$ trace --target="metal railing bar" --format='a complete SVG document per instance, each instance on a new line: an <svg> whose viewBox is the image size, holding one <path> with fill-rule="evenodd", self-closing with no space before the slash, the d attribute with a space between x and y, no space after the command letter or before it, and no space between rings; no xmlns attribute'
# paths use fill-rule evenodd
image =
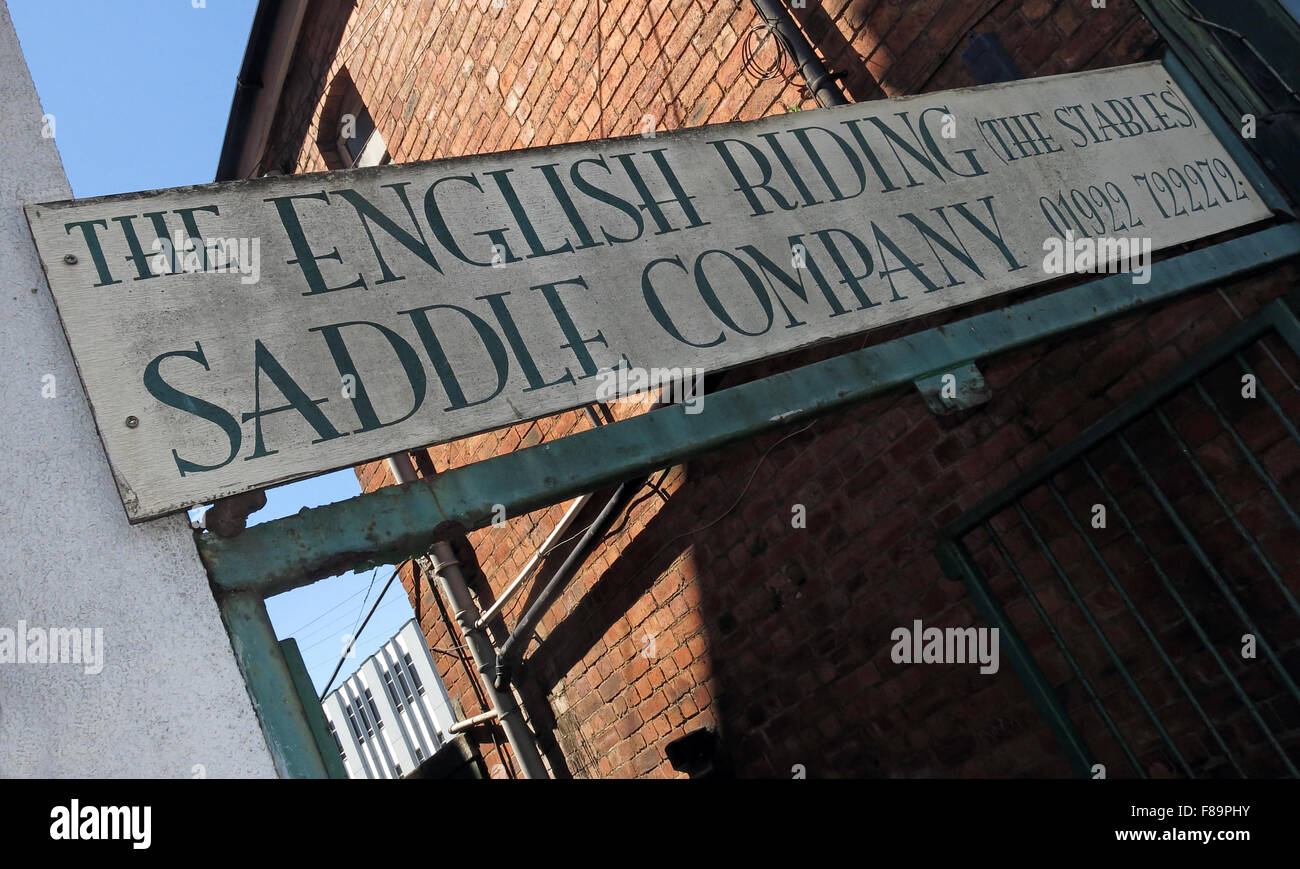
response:
<svg viewBox="0 0 1300 869"><path fill-rule="evenodd" d="M1271 646L1245 610L1201 547L1158 485L1150 475L1123 434L1117 436L1120 443L1146 484L1170 518L1188 546L1248 631L1256 637L1259 647L1278 671L1283 681L1294 697L1300 700L1300 691L1279 661Z"/></svg>
<svg viewBox="0 0 1300 869"><path fill-rule="evenodd" d="M1300 308L1300 289L1292 289L1289 293L1272 303L1265 309L1274 320L1277 333L1284 343L1293 353L1300 355L1300 322L1295 311ZM1294 390L1300 391L1300 387L1281 364L1265 340L1263 345L1268 352L1269 356Z"/></svg>
<svg viewBox="0 0 1300 869"><path fill-rule="evenodd" d="M1259 714L1255 706L1211 641L1204 629L1140 535L1124 510L1118 499L1106 484L1091 463L1086 458L1082 461L1088 473L1111 503L1126 529L1149 562L1166 590L1177 604L1205 649L1212 657L1231 685L1238 698L1242 702L1283 760L1293 776L1300 777L1300 770L1291 764L1289 757ZM1229 759L1237 769L1242 770L1229 754Z"/></svg>
<svg viewBox="0 0 1300 869"><path fill-rule="evenodd" d="M1195 774L1150 704L1144 693L1139 687L1079 593L1076 587L1024 509L1022 504L1018 499L1013 505L1021 520L1072 599L1083 615L1089 626L1099 639L1104 650L1160 736L1188 777L1195 778ZM1050 478L1046 484L1051 487Z"/></svg>
<svg viewBox="0 0 1300 869"><path fill-rule="evenodd" d="M1148 778L1147 772L1134 754L1080 666L1036 595L1025 579L1017 564L989 523L985 522L982 527L996 547L1053 640L1061 650L1075 676L1083 687L1090 700L1099 713L1139 777Z"/></svg>
<svg viewBox="0 0 1300 869"><path fill-rule="evenodd" d="M1003 488L990 495L945 528L945 533L953 537L959 537L997 513L1012 499L1019 497L1036 487L1042 480L1074 462L1101 442L1114 435L1149 411L1153 407L1175 394L1206 370L1235 355L1239 347L1256 339L1276 327L1273 316L1257 316L1239 324L1194 357L1181 364L1170 376L1148 387L1110 414L1087 428L1071 442L1052 453L1037 465L1018 475Z"/></svg>
<svg viewBox="0 0 1300 869"><path fill-rule="evenodd" d="M1202 483L1210 493L1219 507L1225 514L1236 531L1245 541L1262 565L1294 613L1300 616L1300 604L1286 587L1274 567L1253 536L1247 531L1195 457L1185 440L1172 424L1163 410L1156 408L1156 415L1162 425L1174 439L1180 451L1192 466Z"/></svg>
<svg viewBox="0 0 1300 869"><path fill-rule="evenodd" d="M1032 655L964 543L954 539L943 539L935 553L948 576L963 581L976 607L989 623L1000 630L1005 651L1046 721L1061 743L1071 764L1080 776L1091 776L1094 763L1093 755L1047 678Z"/></svg>
<svg viewBox="0 0 1300 869"><path fill-rule="evenodd" d="M1251 468L1266 486L1281 506L1296 527L1300 530L1300 516L1280 491L1271 475L1260 465L1254 454L1244 442L1231 423L1224 415L1212 397L1197 379L1194 385L1200 397L1212 410L1221 426L1225 429Z"/></svg>
<svg viewBox="0 0 1300 869"><path fill-rule="evenodd" d="M1052 482L1048 480L1047 487L1068 518L1072 526L1108 579L1157 652L1166 667L1205 725L1210 731L1223 753L1242 777L1246 777L1244 771L1236 762L1226 743L1146 620L1142 616L1140 611L1074 514L1064 496ZM1189 768L1189 777L1196 777Z"/></svg>
<svg viewBox="0 0 1300 869"><path fill-rule="evenodd" d="M1259 345L1261 349L1274 365L1283 378L1294 391L1300 392L1300 385L1294 380L1265 340L1266 336L1262 336Z"/></svg>
<svg viewBox="0 0 1300 869"><path fill-rule="evenodd" d="M1255 382L1259 395L1263 397L1294 441L1300 445L1300 433L1284 411L1273 397L1270 391L1254 371L1246 359L1239 352L1234 354L1234 358L1246 373L1255 376Z"/></svg>
<svg viewBox="0 0 1300 869"><path fill-rule="evenodd" d="M1300 391L1300 387L1285 369L1266 341L1266 336L1261 336L1259 345L1262 350L1274 364L1277 369L1293 390ZM1219 287L1218 294L1224 301L1240 321L1245 319L1225 291ZM1279 324L1279 332L1283 332L1283 327Z"/></svg>

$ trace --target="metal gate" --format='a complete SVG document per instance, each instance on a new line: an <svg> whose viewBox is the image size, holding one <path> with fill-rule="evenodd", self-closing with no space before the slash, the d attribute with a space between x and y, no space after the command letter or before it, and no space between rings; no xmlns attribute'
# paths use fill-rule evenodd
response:
<svg viewBox="0 0 1300 869"><path fill-rule="evenodd" d="M1300 775L1300 474L1300 323L1280 299L1181 366L1172 376L1140 395L947 527L938 554L949 576L961 579L989 624L1000 629L1003 654L1012 661L1081 776L1275 777Z"/></svg>

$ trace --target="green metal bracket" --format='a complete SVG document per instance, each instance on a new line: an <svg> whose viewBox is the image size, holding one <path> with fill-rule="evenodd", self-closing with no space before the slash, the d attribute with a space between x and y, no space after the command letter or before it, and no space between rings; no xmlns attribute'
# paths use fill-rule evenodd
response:
<svg viewBox="0 0 1300 869"><path fill-rule="evenodd" d="M202 533L197 539L234 650L279 773L286 777L341 777L342 771L295 644L279 644L266 613L263 598L337 574L425 554L432 543L489 525L499 504L515 516L691 459L734 442L815 418L912 382L925 393L929 382L958 371L971 401L982 391L976 361L1300 255L1300 226L1290 222L1161 261L1150 284L1136 286L1127 275L1113 275L711 395L705 414L687 414L681 404L447 472L426 483L390 487L254 527L231 539ZM1165 65L1268 205L1279 214L1294 217L1289 204L1179 58L1170 55ZM1010 655L1078 769L1091 758L1030 657L1011 636ZM1007 623L996 602L972 591L977 606L994 625ZM961 553L941 553L950 574L962 575ZM1300 309L1300 289L1292 302Z"/></svg>
<svg viewBox="0 0 1300 869"><path fill-rule="evenodd" d="M280 645L291 675L297 695L302 704L317 747L331 778L344 779L348 776L334 741L329 734L327 722L296 641L293 637L281 641Z"/></svg>
<svg viewBox="0 0 1300 869"><path fill-rule="evenodd" d="M221 615L278 773L285 778L329 778L331 770L322 756L306 710L310 708L301 698L290 666L270 622L261 595L254 593L226 594L214 588Z"/></svg>
<svg viewBox="0 0 1300 869"><path fill-rule="evenodd" d="M973 408L990 401L991 391L978 368L972 361L946 371L919 378L914 381L928 408L937 415L944 415Z"/></svg>

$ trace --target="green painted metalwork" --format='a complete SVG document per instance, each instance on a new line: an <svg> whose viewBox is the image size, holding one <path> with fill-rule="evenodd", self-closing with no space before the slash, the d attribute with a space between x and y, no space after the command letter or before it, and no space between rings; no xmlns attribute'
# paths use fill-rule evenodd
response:
<svg viewBox="0 0 1300 869"><path fill-rule="evenodd" d="M336 743L329 733L328 724L296 641L293 637L281 641L280 646L293 681L297 696L302 704L317 747L331 778L344 779L349 777L338 751Z"/></svg>
<svg viewBox="0 0 1300 869"><path fill-rule="evenodd" d="M1297 514L1200 382L1207 372L1222 363L1235 363L1240 371L1252 372L1240 351L1270 334L1281 337L1293 352L1300 354L1300 320L1284 299L1277 299L1178 367L1169 377L1143 391L1072 441L988 496L944 528L936 555L949 578L962 581L983 616L998 632L1021 678L1061 743L1069 762L1084 775L1091 764L1091 754L1053 687L1034 660L968 548L967 536L978 530L986 535L1059 649L1083 691L1140 778L1148 774L1049 615L992 526L995 516L1015 514L1111 660L1113 670L1127 685L1175 761L1190 778L1196 774L1104 632L1073 581L1026 511L1023 499L1035 490L1046 488L1144 634L1222 752L1223 759L1244 776L1245 771L1101 551L1093 543L1053 480L1074 470L1085 469L1189 626L1219 667L1247 712L1255 719L1289 775L1300 774L1257 707L1214 646L1206 631L1114 494L1091 463L1088 456L1106 442L1118 443L1148 494L1155 499L1239 622L1256 639L1263 655L1289 693L1300 702L1300 690L1247 607L1233 592L1190 526L1126 438L1125 432L1141 419L1156 418L1215 503L1275 583L1281 597L1299 615L1300 607L1260 548L1161 407L1184 390L1194 390L1215 415L1283 511L1294 520ZM1261 382L1257 388L1282 427L1300 445L1300 433Z"/></svg>
<svg viewBox="0 0 1300 869"><path fill-rule="evenodd" d="M1212 99L1208 90L1220 86L1213 77L1201 78L1205 73L1199 56L1167 51L1162 61L1166 68L1224 147L1268 206L1276 213L1295 219L1296 209L1260 163L1256 155L1241 138L1240 132L1224 115L1219 106L1228 104ZM1264 155L1275 172L1295 174L1294 169L1300 167L1300 159L1291 147L1287 154L1268 153ZM1300 286L1287 295L1293 309L1300 310ZM1296 25L1280 7L1276 12L1283 20L1281 25L1294 29ZM1167 5L1169 0L1138 0L1139 5ZM1226 98L1221 92L1216 99L1223 102ZM1150 10L1143 11L1151 21ZM1294 191L1296 186L1292 183L1289 188ZM1158 28L1163 26L1157 21Z"/></svg>
<svg viewBox="0 0 1300 869"><path fill-rule="evenodd" d="M1143 15L1162 36L1176 55L1194 66L1196 77L1212 90L1216 103L1235 111L1261 113L1267 110L1267 106L1249 84L1206 27L1190 18L1186 0L1136 0L1136 4Z"/></svg>
<svg viewBox="0 0 1300 869"><path fill-rule="evenodd" d="M1284 224L1158 262L1150 284L1134 284L1128 274L1111 275L1034 299L709 395L702 414L686 414L682 405L663 408L638 417L445 472L428 484L391 487L252 527L233 539L201 535L198 546L215 585L228 591L246 591L269 596L342 572L398 561L426 551L431 542L489 524L496 504L504 505L508 515L518 515L707 453L727 444L828 413L937 372L1033 342L1197 288L1237 277L1300 253L1300 225Z"/></svg>
<svg viewBox="0 0 1300 869"><path fill-rule="evenodd" d="M330 772L317 745L304 704L296 687L293 674L270 622L261 596L255 593L217 594L217 601L240 669L265 735L277 772L285 778L327 778Z"/></svg>
<svg viewBox="0 0 1300 869"><path fill-rule="evenodd" d="M1171 75L1228 153L1241 169L1267 206L1276 213L1294 218L1294 209L1244 143L1237 128L1228 122L1183 62L1174 53L1167 53L1163 61L1166 69Z"/></svg>
<svg viewBox="0 0 1300 869"><path fill-rule="evenodd" d="M1039 667L972 559L964 544L954 538L945 538L935 552L939 562L950 578L965 582L968 594L988 625L998 629L1002 654L1007 656L1045 720L1065 751L1068 762L1080 777L1089 777L1095 761L1092 753L1055 693L1050 682Z"/></svg>
<svg viewBox="0 0 1300 869"><path fill-rule="evenodd" d="M1190 84L1198 92L1193 98L1197 109L1210 123L1220 140L1244 169L1256 169L1261 159L1293 196L1298 189L1293 181L1300 159L1285 132L1277 136L1260 136L1247 148L1233 122L1247 114L1253 115L1260 124L1277 118L1269 116L1273 108L1245 77L1234 60L1226 55L1214 34L1214 29L1189 18L1189 0L1134 0L1142 15L1170 46L1163 61L1185 92ZM1280 5L1270 2L1244 4L1252 7L1232 22L1236 27L1290 35L1291 46L1300 41L1300 29ZM1284 48L1266 46L1269 61L1292 88L1299 86L1293 46L1289 56ZM1253 154L1250 160L1242 160L1238 152L1248 150ZM1249 179L1263 192L1252 174ZM1284 120L1284 114L1272 113Z"/></svg>

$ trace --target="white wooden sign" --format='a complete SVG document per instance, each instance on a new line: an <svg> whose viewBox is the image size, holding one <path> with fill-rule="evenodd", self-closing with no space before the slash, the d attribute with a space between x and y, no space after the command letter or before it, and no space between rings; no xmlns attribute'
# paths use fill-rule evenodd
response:
<svg viewBox="0 0 1300 869"><path fill-rule="evenodd" d="M1081 271L1129 254L1135 280L1150 279L1149 252L1261 220L1271 212L1160 64L1150 63L658 134L408 165L207 185L29 206L26 213L130 520L138 521L223 497L584 405L657 369L719 370Z"/></svg>

